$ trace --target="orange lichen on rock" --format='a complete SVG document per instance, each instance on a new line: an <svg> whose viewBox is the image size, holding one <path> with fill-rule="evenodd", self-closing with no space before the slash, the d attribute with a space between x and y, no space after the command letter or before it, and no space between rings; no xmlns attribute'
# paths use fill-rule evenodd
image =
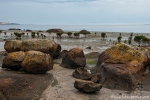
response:
<svg viewBox="0 0 150 100"><path fill-rule="evenodd" d="M109 55L109 57L106 61L106 62L121 63L126 63L130 61L135 60L139 62L143 62L144 60L144 55L143 57L142 53L135 49L131 47L130 46L123 43L119 43L121 44L118 44L106 50L105 53L108 57Z"/></svg>

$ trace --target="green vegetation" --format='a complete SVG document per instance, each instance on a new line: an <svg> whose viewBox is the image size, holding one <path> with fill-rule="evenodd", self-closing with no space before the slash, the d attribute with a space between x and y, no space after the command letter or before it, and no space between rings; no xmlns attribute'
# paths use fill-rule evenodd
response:
<svg viewBox="0 0 150 100"><path fill-rule="evenodd" d="M22 33L13 32L15 33L14 34L16 37L16 39L21 39Z"/></svg>
<svg viewBox="0 0 150 100"><path fill-rule="evenodd" d="M5 36L6 36L6 34L8 33L4 32Z"/></svg>
<svg viewBox="0 0 150 100"><path fill-rule="evenodd" d="M118 43L120 43L122 38L121 33L120 34L118 38L117 37Z"/></svg>
<svg viewBox="0 0 150 100"><path fill-rule="evenodd" d="M85 35L85 38L87 33L86 32L81 33Z"/></svg>
<svg viewBox="0 0 150 100"><path fill-rule="evenodd" d="M77 38L79 38L80 34L76 32L75 31L74 36Z"/></svg>
<svg viewBox="0 0 150 100"><path fill-rule="evenodd" d="M133 33L131 33L128 39L128 44L131 45L132 43Z"/></svg>
<svg viewBox="0 0 150 100"><path fill-rule="evenodd" d="M69 32L67 33L70 39L70 36L71 38L72 33L73 32Z"/></svg>
<svg viewBox="0 0 150 100"><path fill-rule="evenodd" d="M101 36L103 39L103 41L105 37L106 39L106 33L103 32L102 31Z"/></svg>
<svg viewBox="0 0 150 100"><path fill-rule="evenodd" d="M37 32L37 36L39 37L39 32Z"/></svg>
<svg viewBox="0 0 150 100"><path fill-rule="evenodd" d="M141 35L140 36L138 35L134 37L134 41L139 44L139 47L141 43L143 38L145 38L145 36Z"/></svg>
<svg viewBox="0 0 150 100"><path fill-rule="evenodd" d="M60 39L63 33L61 32L57 32L56 36L57 34L57 37L60 37Z"/></svg>
<svg viewBox="0 0 150 100"><path fill-rule="evenodd" d="M32 38L35 38L35 32L32 32L31 35Z"/></svg>

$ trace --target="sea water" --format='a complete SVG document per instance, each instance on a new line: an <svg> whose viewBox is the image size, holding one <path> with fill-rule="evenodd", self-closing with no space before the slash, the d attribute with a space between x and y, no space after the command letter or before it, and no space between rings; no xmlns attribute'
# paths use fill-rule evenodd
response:
<svg viewBox="0 0 150 100"><path fill-rule="evenodd" d="M60 28L65 31L79 31L83 29L90 31L97 32L126 32L141 33L150 33L150 24L111 24L105 25L107 24L103 25L26 25L23 24L19 25L0 25L0 30L7 30L11 28L18 28L24 30L24 29L27 30L25 29L36 30L46 30L54 28Z"/></svg>

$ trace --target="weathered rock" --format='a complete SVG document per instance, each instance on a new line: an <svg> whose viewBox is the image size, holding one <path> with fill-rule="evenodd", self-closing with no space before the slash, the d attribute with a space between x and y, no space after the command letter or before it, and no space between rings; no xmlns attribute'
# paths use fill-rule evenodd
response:
<svg viewBox="0 0 150 100"><path fill-rule="evenodd" d="M42 75L26 74L22 74L14 71L2 70L0 72L0 100L39 100L41 98L44 91L49 85L50 83L51 85L53 81L54 82L57 84L57 80L55 79L54 79L53 75L49 73ZM34 91L36 92L33 92Z"/></svg>
<svg viewBox="0 0 150 100"><path fill-rule="evenodd" d="M96 66L92 72L95 73L99 73L101 77L100 83L103 83L103 86L108 88L115 89L133 90L135 89L138 82L141 78L141 74L145 69L144 70L145 64L145 56L139 51L125 44L121 43L122 44L118 44L108 49L101 54L100 53L99 58Z"/></svg>
<svg viewBox="0 0 150 100"><path fill-rule="evenodd" d="M65 54L67 55L63 57L62 60L61 66L63 67L77 69L75 68L81 67L85 67L86 61L85 56L82 49L80 48L74 48L70 50L69 50L67 54Z"/></svg>
<svg viewBox="0 0 150 100"><path fill-rule="evenodd" d="M43 74L47 72L49 70L53 68L53 62L51 57L50 56L50 55L37 51L29 51L25 53L27 54L26 55L22 63L22 66L23 70L27 72L28 73L39 74Z"/></svg>
<svg viewBox="0 0 150 100"><path fill-rule="evenodd" d="M22 43L22 45L21 50L24 51L34 50L43 52L44 53L48 53L52 56L50 57L54 57L58 55L61 50L61 46L54 41L52 40L38 39L27 39L29 40L24 40Z"/></svg>
<svg viewBox="0 0 150 100"><path fill-rule="evenodd" d="M51 33L54 32L55 33L59 32L63 33L65 32L61 29L50 29L45 32Z"/></svg>
<svg viewBox="0 0 150 100"><path fill-rule="evenodd" d="M23 51L26 51L24 52L32 50L39 51L44 52L42 53L47 53L51 55L51 57L55 58L58 57L59 53L61 50L61 46L59 44L52 40L38 39L30 39L26 40L22 40L24 41L18 40L12 40L6 41L4 47L7 52Z"/></svg>
<svg viewBox="0 0 150 100"><path fill-rule="evenodd" d="M91 81L95 83L99 83L100 82L100 78L101 78L99 74L97 74L93 75L93 77L91 79Z"/></svg>
<svg viewBox="0 0 150 100"><path fill-rule="evenodd" d="M68 50L64 50L60 52L59 57L61 58L65 57L68 52Z"/></svg>
<svg viewBox="0 0 150 100"><path fill-rule="evenodd" d="M9 53L11 52L20 51L21 49L22 41L20 40L10 40L6 41L4 45L4 49Z"/></svg>
<svg viewBox="0 0 150 100"><path fill-rule="evenodd" d="M19 51L20 52L16 52L8 53L6 57L3 59L2 68L8 68L14 70L20 70L18 69L22 68L21 64L24 59L24 58L26 54L25 52Z"/></svg>
<svg viewBox="0 0 150 100"><path fill-rule="evenodd" d="M91 49L91 46L89 46L84 49Z"/></svg>
<svg viewBox="0 0 150 100"><path fill-rule="evenodd" d="M86 30L82 30L78 33L83 34L92 34L88 31Z"/></svg>
<svg viewBox="0 0 150 100"><path fill-rule="evenodd" d="M87 71L88 70L83 67L79 67L81 68L78 68L74 71L72 75L76 78L86 80L90 80L92 76L92 74L91 74Z"/></svg>
<svg viewBox="0 0 150 100"><path fill-rule="evenodd" d="M77 79L76 78L74 85L75 88L82 92L87 92L88 93L93 92L100 91L100 90L102 87L102 85L97 83L91 82L93 81L88 81Z"/></svg>

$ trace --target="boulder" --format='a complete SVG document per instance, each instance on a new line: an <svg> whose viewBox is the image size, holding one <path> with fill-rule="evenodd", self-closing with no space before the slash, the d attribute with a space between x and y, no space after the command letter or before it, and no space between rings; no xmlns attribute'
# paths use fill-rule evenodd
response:
<svg viewBox="0 0 150 100"><path fill-rule="evenodd" d="M81 68L78 68L74 71L72 75L76 78L86 80L90 80L92 76L92 74L91 74L87 71L88 70L83 67L79 67Z"/></svg>
<svg viewBox="0 0 150 100"><path fill-rule="evenodd" d="M4 45L4 49L9 53L11 52L20 51L21 49L22 41L20 40L10 40L6 41Z"/></svg>
<svg viewBox="0 0 150 100"><path fill-rule="evenodd" d="M20 70L18 69L22 68L21 64L24 59L24 58L26 54L25 52L19 51L17 52L8 53L6 57L3 59L2 68L8 68L12 70Z"/></svg>
<svg viewBox="0 0 150 100"><path fill-rule="evenodd" d="M39 74L43 74L47 72L49 70L53 68L53 63L52 59L49 54L47 54L37 51L30 51L26 52L26 55L22 63L22 66L23 70L27 72L28 73Z"/></svg>
<svg viewBox="0 0 150 100"><path fill-rule="evenodd" d="M145 56L139 51L131 47L130 46L123 43L122 43L115 45L103 52L99 55L98 61L96 66L92 72L93 74L97 73L101 75L100 83L104 83L102 85L105 87L112 89L116 89L131 90L135 90L136 86L137 86L138 82L141 78L141 73L143 73L145 69L145 62L146 64Z"/></svg>
<svg viewBox="0 0 150 100"><path fill-rule="evenodd" d="M95 74L94 76L93 74L93 78L92 76L91 81L95 83L99 83L101 78L99 74Z"/></svg>
<svg viewBox="0 0 150 100"><path fill-rule="evenodd" d="M84 49L91 49L91 46L89 46Z"/></svg>
<svg viewBox="0 0 150 100"><path fill-rule="evenodd" d="M42 51L41 52L50 54L50 56L54 58L58 57L59 53L61 50L61 46L59 44L52 40L38 39L29 39L25 40L22 40L24 41L18 40L12 40L6 41L4 47L7 52L23 51L26 51L24 52L32 50L38 51Z"/></svg>
<svg viewBox="0 0 150 100"><path fill-rule="evenodd" d="M62 58L62 62L61 65L62 67L71 68L75 69L79 67L85 67L86 61L86 59L82 49L80 48L74 48L70 50L69 50L66 55Z"/></svg>
<svg viewBox="0 0 150 100"><path fill-rule="evenodd" d="M83 34L92 34L88 31L86 30L82 30L78 33Z"/></svg>
<svg viewBox="0 0 150 100"><path fill-rule="evenodd" d="M63 33L65 32L61 29L50 29L45 32L52 33L53 32L54 33L58 33L59 32Z"/></svg>
<svg viewBox="0 0 150 100"><path fill-rule="evenodd" d="M65 57L68 52L68 50L64 50L60 52L59 57L61 58Z"/></svg>
<svg viewBox="0 0 150 100"><path fill-rule="evenodd" d="M82 92L90 93L93 92L100 91L100 90L102 87L102 85L97 83L91 82L93 81L88 81L84 80L76 79L74 85L75 88Z"/></svg>

